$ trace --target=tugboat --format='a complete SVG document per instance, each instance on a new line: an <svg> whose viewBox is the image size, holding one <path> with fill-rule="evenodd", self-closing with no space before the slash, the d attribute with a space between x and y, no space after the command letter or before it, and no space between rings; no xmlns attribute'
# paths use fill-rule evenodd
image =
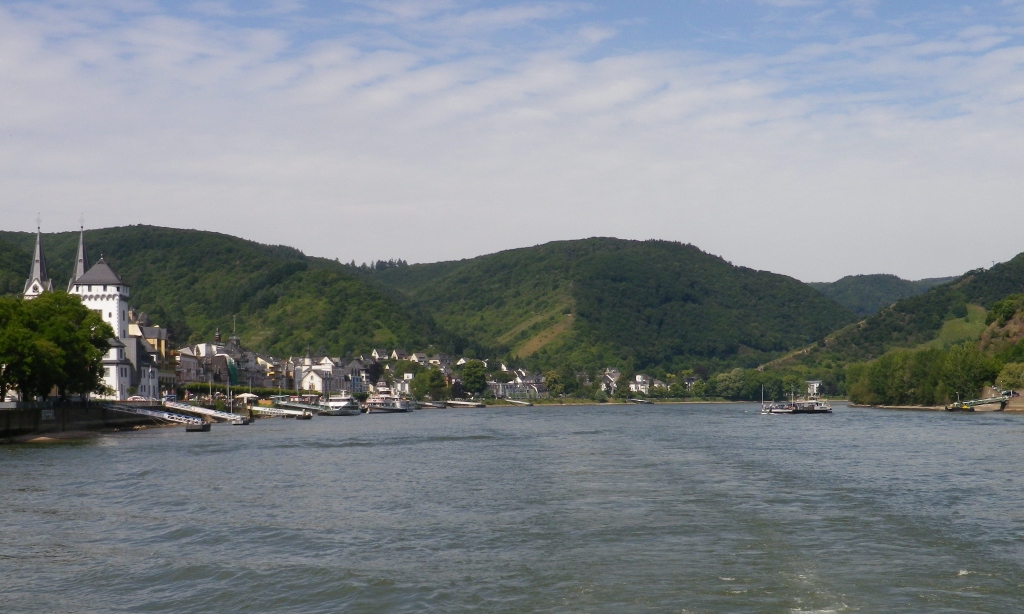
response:
<svg viewBox="0 0 1024 614"><path fill-rule="evenodd" d="M411 411L412 407L410 402L396 395L385 385L382 384L377 386L374 394L370 395L365 403L366 413L380 412L384 413L407 412Z"/></svg>

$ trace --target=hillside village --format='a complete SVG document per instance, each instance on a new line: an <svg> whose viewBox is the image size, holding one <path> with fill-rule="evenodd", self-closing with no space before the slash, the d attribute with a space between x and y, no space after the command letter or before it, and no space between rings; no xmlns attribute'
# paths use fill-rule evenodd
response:
<svg viewBox="0 0 1024 614"><path fill-rule="evenodd" d="M79 296L84 304L100 314L116 333L103 362L103 376L106 392L97 397L113 400L133 398L157 400L180 389L203 384L222 386L309 392L326 395L343 392L372 393L378 384L385 384L398 394L411 396L414 376L424 370L437 370L442 376L448 390L462 391L461 373L465 365L477 359L393 348L377 348L366 354L347 356L314 355L308 349L304 356L277 357L247 349L234 332L224 341L219 328L210 342L177 346L172 342L167 329L151 321L147 314L128 307L131 286L102 258L90 267L86 251L84 229L80 230L75 264L66 291ZM481 359L487 374L485 396L500 399L536 399L550 396L545 376L492 359ZM625 384L632 395L645 396L659 390L668 392L669 384L645 374L637 374L624 381L618 368L603 368L596 383L585 373L576 374L579 382L613 396ZM48 274L41 233L38 229L31 268L22 296L29 301L55 287ZM698 380L693 376L682 383L689 391Z"/></svg>

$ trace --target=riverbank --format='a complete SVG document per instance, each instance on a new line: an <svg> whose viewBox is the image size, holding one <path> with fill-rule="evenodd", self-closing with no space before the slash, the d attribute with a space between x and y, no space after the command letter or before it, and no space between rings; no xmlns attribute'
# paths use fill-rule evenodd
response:
<svg viewBox="0 0 1024 614"><path fill-rule="evenodd" d="M722 398L700 399L689 398L685 399L643 399L641 403L620 399L610 399L603 401L598 401L590 399L577 399L573 398L557 399L546 398L548 399L531 399L525 400L535 406L602 406L625 405L668 404L709 404L730 403L734 402ZM503 399L486 399L482 401L486 406L509 407L522 405L509 402Z"/></svg>
<svg viewBox="0 0 1024 614"><path fill-rule="evenodd" d="M97 406L66 405L62 406L9 408L0 409L0 443L12 443L65 441L81 438L81 433L126 430L162 426L162 422L152 417L121 413Z"/></svg>

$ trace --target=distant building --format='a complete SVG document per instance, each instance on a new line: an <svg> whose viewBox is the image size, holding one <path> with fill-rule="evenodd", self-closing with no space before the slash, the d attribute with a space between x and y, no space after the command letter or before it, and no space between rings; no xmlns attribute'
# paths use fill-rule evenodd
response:
<svg viewBox="0 0 1024 614"><path fill-rule="evenodd" d="M821 390L823 386L823 382L819 380L806 380L807 386L807 394L810 396L814 396L818 395Z"/></svg>
<svg viewBox="0 0 1024 614"><path fill-rule="evenodd" d="M48 276L45 258L43 254L41 236L41 231L38 227L32 265L29 276L25 284L24 290L22 295L25 300L30 300L45 292L53 290L52 282Z"/></svg>
<svg viewBox="0 0 1024 614"><path fill-rule="evenodd" d="M648 395L651 389L652 381L649 376L642 374L637 374L634 379L634 380L629 383L629 388L631 392L643 395Z"/></svg>

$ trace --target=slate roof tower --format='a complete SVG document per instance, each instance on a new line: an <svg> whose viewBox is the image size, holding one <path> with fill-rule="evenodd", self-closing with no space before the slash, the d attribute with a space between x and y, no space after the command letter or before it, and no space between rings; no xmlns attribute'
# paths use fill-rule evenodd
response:
<svg viewBox="0 0 1024 614"><path fill-rule="evenodd" d="M84 226L80 230L80 238L76 260L72 275L68 285L68 292L71 293L75 281L83 276L89 268L87 257L84 245Z"/></svg>
<svg viewBox="0 0 1024 614"><path fill-rule="evenodd" d="M126 354L127 343L131 341L128 334L128 301L130 294L130 287L110 266L101 255L100 260L82 274L78 266L84 270L86 263L84 259L84 241L80 238L80 259L76 262L75 277L69 285L69 293L78 295L85 306L100 314L103 319L115 331L115 337L111 341L111 347L103 361L105 385L114 391L112 397L121 401L128 397L128 388L133 385L133 364Z"/></svg>
<svg viewBox="0 0 1024 614"><path fill-rule="evenodd" d="M33 259L32 267L24 289L23 296L26 300L30 300L38 296L44 292L53 290L52 282L48 276L45 259L42 249L41 242L41 230L37 226L37 236Z"/></svg>

